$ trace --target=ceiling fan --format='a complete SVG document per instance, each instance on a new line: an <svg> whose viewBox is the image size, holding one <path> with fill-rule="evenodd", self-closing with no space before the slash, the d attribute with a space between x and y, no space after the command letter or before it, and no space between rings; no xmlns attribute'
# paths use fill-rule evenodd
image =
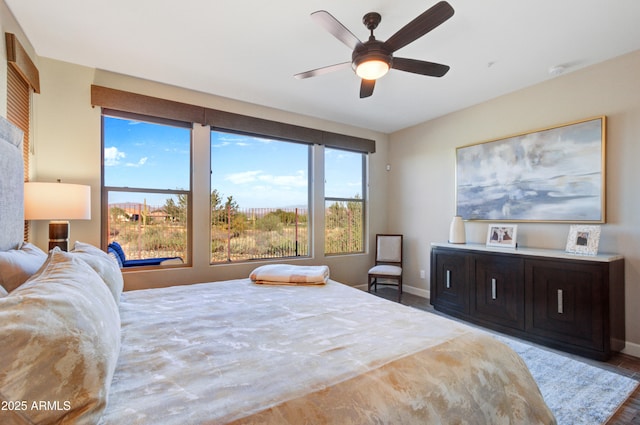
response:
<svg viewBox="0 0 640 425"><path fill-rule="evenodd" d="M363 18L363 23L370 32L369 40L363 43L331 14L323 10L317 11L311 14L312 19L339 40L353 50L351 62L344 62L296 74L295 78L302 79L312 77L345 68L351 66L357 75L362 79L360 89L360 98L366 98L373 94L376 80L386 74L391 68L407 72L436 77L441 77L447 73L450 67L446 65L413 59L393 57L393 53L416 40L440 25L453 15L454 11L450 4L445 1L440 1L406 25L384 42L375 39L373 32L381 21L381 15L374 12L367 13Z"/></svg>

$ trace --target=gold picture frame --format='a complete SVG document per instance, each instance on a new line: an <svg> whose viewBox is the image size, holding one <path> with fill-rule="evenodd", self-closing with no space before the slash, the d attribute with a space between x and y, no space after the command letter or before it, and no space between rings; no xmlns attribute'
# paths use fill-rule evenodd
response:
<svg viewBox="0 0 640 425"><path fill-rule="evenodd" d="M563 222L592 224L605 222L606 154L606 116L600 116L476 144L456 148L456 215L462 216L464 220L476 220L510 222Z"/></svg>

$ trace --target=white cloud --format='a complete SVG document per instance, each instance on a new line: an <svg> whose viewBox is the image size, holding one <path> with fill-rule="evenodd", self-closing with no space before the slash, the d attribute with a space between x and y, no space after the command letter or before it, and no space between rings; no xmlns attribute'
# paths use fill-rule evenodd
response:
<svg viewBox="0 0 640 425"><path fill-rule="evenodd" d="M248 136L232 134L217 133L215 138L216 142L212 144L212 147L218 148L225 147L230 145L242 147L249 147L254 146L256 142L264 144L270 144L274 140L262 138L254 136Z"/></svg>
<svg viewBox="0 0 640 425"><path fill-rule="evenodd" d="M241 184L250 183L256 181L257 176L263 172L259 170L253 171L248 171L236 173L228 174L230 175L225 176L224 180L229 181L234 184Z"/></svg>
<svg viewBox="0 0 640 425"><path fill-rule="evenodd" d="M298 170L294 175L280 175L266 174L260 170L244 171L227 175L224 179L234 184L244 184L258 182L264 185L268 185L280 187L307 187L307 180L305 177L305 172L302 170Z"/></svg>
<svg viewBox="0 0 640 425"><path fill-rule="evenodd" d="M119 151L117 147L109 147L104 149L104 158L105 166L116 166L120 164L120 160L124 159L127 155L123 152Z"/></svg>
<svg viewBox="0 0 640 425"><path fill-rule="evenodd" d="M149 157L143 157L136 163L127 163L126 166L131 167L138 167L143 165L147 162L148 158Z"/></svg>
<svg viewBox="0 0 640 425"><path fill-rule="evenodd" d="M267 174L259 175L258 177L260 181L265 183L269 183L276 186L283 187L281 186L290 187L306 187L308 183L306 178L304 176L304 171L298 170L295 175L281 175L279 176Z"/></svg>

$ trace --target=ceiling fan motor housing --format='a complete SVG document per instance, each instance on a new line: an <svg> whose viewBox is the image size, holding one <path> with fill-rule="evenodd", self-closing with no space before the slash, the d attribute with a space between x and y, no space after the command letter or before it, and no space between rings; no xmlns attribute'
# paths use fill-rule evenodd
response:
<svg viewBox="0 0 640 425"><path fill-rule="evenodd" d="M392 66L393 58L392 54L382 41L375 40L370 40L360 45L353 51L352 58L352 67L354 72L360 64L367 61L376 60L382 61L388 64L390 69Z"/></svg>

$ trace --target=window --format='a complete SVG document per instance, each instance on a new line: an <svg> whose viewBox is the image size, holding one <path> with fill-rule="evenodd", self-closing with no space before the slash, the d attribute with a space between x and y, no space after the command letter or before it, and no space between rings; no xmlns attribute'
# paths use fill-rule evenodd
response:
<svg viewBox="0 0 640 425"><path fill-rule="evenodd" d="M325 148L325 254L340 254L364 252L364 231L365 207L364 191L366 155L361 153L329 148Z"/></svg>
<svg viewBox="0 0 640 425"><path fill-rule="evenodd" d="M106 233L108 243L115 241L121 245L128 259L179 257L188 263L191 195L191 124L103 110L103 211L106 206Z"/></svg>
<svg viewBox="0 0 640 425"><path fill-rule="evenodd" d="M268 138L229 132L212 130L211 138L211 263L230 262L258 259L308 256L310 243L308 206L309 202L309 171L310 145L289 142Z"/></svg>
<svg viewBox="0 0 640 425"><path fill-rule="evenodd" d="M128 259L179 256L186 260L194 231L210 233L210 244L200 244L200 233L193 249L199 251L193 257L208 256L210 265L259 259L307 257L312 256L313 236L321 240L324 230L326 254L364 253L366 160L368 153L375 153L375 141L367 139L248 116L92 85L91 104L103 108L103 246L114 240L125 244ZM326 228L314 228L313 210L321 215L324 201L326 213ZM210 181L210 193L192 188L190 177L198 188ZM325 199L321 194L326 172ZM198 209L193 214L194 202ZM326 169L320 165L324 159Z"/></svg>
<svg viewBox="0 0 640 425"><path fill-rule="evenodd" d="M11 33L5 33L7 64L7 119L22 130L24 134L23 141L24 181L29 181L29 168L31 133L31 101L32 93L40 93L39 76L39 71L30 58L28 54L15 35ZM25 221L24 232L24 241L29 240L29 226Z"/></svg>

